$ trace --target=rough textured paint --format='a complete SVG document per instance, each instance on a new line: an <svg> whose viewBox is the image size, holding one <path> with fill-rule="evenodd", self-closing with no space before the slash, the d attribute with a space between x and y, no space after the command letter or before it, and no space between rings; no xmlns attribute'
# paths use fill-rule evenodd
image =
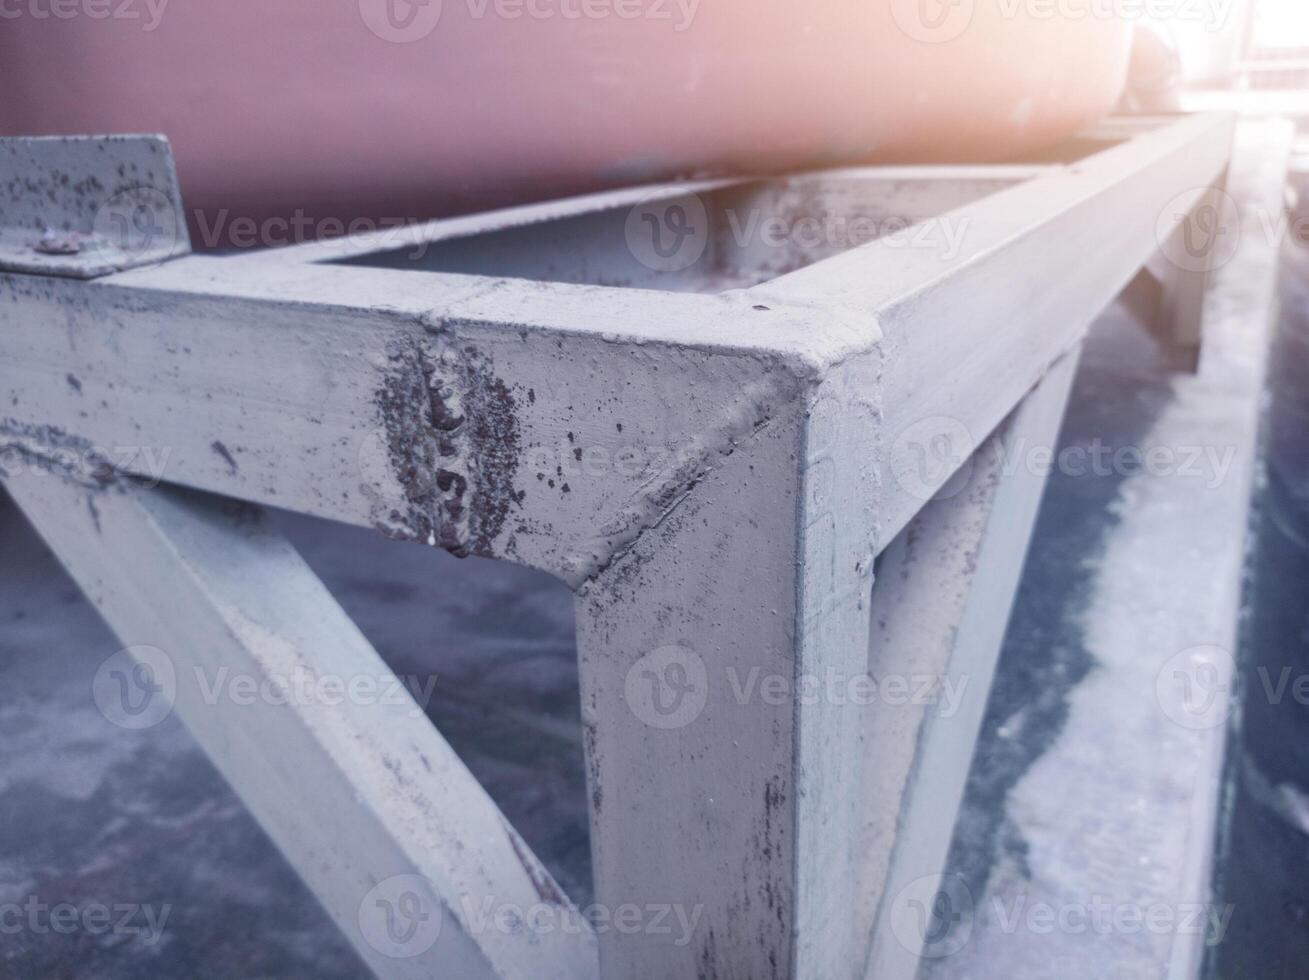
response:
<svg viewBox="0 0 1309 980"><path fill-rule="evenodd" d="M156 136L26 138L0 141L0 270L90 279L188 253L190 244L168 141Z"/></svg>
<svg viewBox="0 0 1309 980"><path fill-rule="evenodd" d="M168 480L546 570L577 588L584 731L590 778L597 899L605 905L675 902L705 914L687 946L656 935L600 935L600 971L629 980L663 980L668 976L839 978L858 968L850 847L858 831L861 714L847 705L737 700L723 672L760 670L783 679L866 672L872 558L934 494L882 476L911 455L896 437L905 427L949 416L981 439L1021 402L1126 280L1159 247L1153 219L1182 188L1212 182L1227 156L1225 121L1207 117L1139 126L1125 144L964 203L928 183L923 199L950 200L972 230L949 255L880 241L833 255L751 257L751 267L782 277L716 296L328 264L321 248L228 259L188 258L93 283L1 276L9 301L0 305L0 391L18 425L51 426L91 443L124 438L177 451ZM444 789L435 745L405 767L400 746L346 741L358 771L341 772L331 752L306 751L333 793L366 783L387 839L351 840L342 864L392 847L399 807L442 849L459 814L417 803L412 794ZM650 652L673 646L695 653L713 679L700 713L673 731L637 717L625 680ZM247 631L245 606L268 603L268 592L231 575L217 609L247 654L288 659L269 615ZM562 479L579 450L619 451L628 439L669 450L647 470ZM494 820L480 820L468 839L495 847L499 871L533 902L540 891ZM95 525L108 537L139 517L118 493L102 495ZM304 854L298 862L328 900L350 892ZM1027 273L1038 264L1064 276L1065 289L1032 291ZM869 202L885 191L885 174L847 174ZM552 488L526 453L557 450ZM350 630L338 619L317 646L338 651ZM383 464L375 474L360 459L369 438L378 438ZM594 213L595 201L559 204L558 213ZM101 556L74 535L68 545L93 564ZM459 226L474 233L505 218L480 216ZM159 589L191 588L174 577L155 575ZM401 854L401 869L435 850ZM463 881L482 888L487 880L476 867ZM58 379L74 371L82 392Z"/></svg>

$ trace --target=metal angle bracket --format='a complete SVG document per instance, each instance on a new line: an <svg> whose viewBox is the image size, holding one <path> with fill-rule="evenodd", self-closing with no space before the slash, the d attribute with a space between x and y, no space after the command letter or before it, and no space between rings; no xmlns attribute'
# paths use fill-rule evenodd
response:
<svg viewBox="0 0 1309 980"><path fill-rule="evenodd" d="M152 135L0 138L0 271L85 279L91 279L189 254L191 247L171 150L166 137Z"/></svg>

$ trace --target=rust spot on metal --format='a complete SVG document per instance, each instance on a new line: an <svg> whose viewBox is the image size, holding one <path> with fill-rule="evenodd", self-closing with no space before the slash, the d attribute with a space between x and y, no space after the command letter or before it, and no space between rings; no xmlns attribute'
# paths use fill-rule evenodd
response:
<svg viewBox="0 0 1309 980"><path fill-rule="evenodd" d="M525 494L513 485L522 451L516 401L503 381L495 375L491 361L473 346L456 344L447 334L435 333L398 342L389 353L390 366L375 399L381 416L390 465L404 494L403 506L389 506L375 523L388 536L428 542L461 557L496 554L496 542L504 530L512 507L520 504Z"/></svg>

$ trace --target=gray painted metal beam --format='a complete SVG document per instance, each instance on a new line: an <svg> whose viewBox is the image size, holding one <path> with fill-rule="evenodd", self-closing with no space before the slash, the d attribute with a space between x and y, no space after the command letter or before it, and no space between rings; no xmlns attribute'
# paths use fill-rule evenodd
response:
<svg viewBox="0 0 1309 980"><path fill-rule="evenodd" d="M86 480L39 466L11 467L0 480L114 630L125 649L102 668L102 709L129 727L175 711L371 968L381 977L424 980L436 977L573 980L596 976L594 936L586 923L375 651L291 546L251 507L176 489L143 489L130 479ZM534 931L531 916L538 909L554 928Z"/></svg>
<svg viewBox="0 0 1309 980"><path fill-rule="evenodd" d="M812 174L761 185L699 186L654 206L692 207L694 195L731 194L733 205L781 217L814 195L826 207L926 222L948 215L968 232L952 249L904 249L887 236L846 251L797 242L772 251L705 241L710 258L732 255L735 269L666 270L647 262L612 214L639 219L647 205L626 195L423 228L429 239L526 227L594 246L567 256L566 282L329 262L326 246L232 259L189 257L88 282L0 273L0 450L23 505L125 636L146 624L190 658L210 636L255 673L285 651L285 634L318 617L311 647L346 668L376 657L283 546L165 493L132 489L126 473L375 528L391 536L548 570L576 590L597 893L603 907L664 905L700 922L691 943L678 946L675 933L610 931L598 938L600 975L631 978L697 975L854 980L863 964L868 923L856 923L857 889L879 887L850 873L850 848L863 829L869 716L857 697L826 697L826 687L867 681L873 561L1020 403L1053 426L1065 358L1094 316L1159 247L1156 217L1180 191L1211 184L1226 162L1230 120L1205 116L1158 127L1069 167L924 181ZM183 713L348 932L350 900L377 869L426 879L449 911L456 895L529 898L539 871L439 739L375 714L195 711ZM475 975L596 969L586 939L539 948L518 935L475 934L453 913L442 943ZM230 742L257 716L264 744L282 739L341 814L353 786L365 802L363 823L307 823ZM963 658L983 664L1020 548L996 531L999 574L948 616L907 601L891 617L921 628L923 616L964 624ZM424 809L373 751L347 753L361 731L407 765L440 757L448 785L412 780L448 805ZM485 254L527 275L552 267L512 232L508 249L484 242ZM922 448L953 434L947 464L914 479ZM448 849L470 837L483 877ZM421 969L372 957L380 975L421 975ZM916 748L901 745L886 762L907 772ZM911 849L934 854L939 820ZM177 616L157 617L145 596L163 596ZM48 496L28 482L57 471ZM432 828L433 814L452 821L448 840ZM146 558L122 573L114 555ZM318 864L333 846L340 864Z"/></svg>
<svg viewBox="0 0 1309 980"><path fill-rule="evenodd" d="M931 923L921 914L952 894L942 874L1001 647L1048 474L1027 464L1035 452L1054 449L1081 351L1066 355L947 487L944 496L929 503L883 555L873 593L869 672L875 678L931 679L937 690L925 702L911 701L897 711L869 712L865 731L864 816L859 920L872 936L866 975L871 980L913 980L925 950L930 954Z"/></svg>

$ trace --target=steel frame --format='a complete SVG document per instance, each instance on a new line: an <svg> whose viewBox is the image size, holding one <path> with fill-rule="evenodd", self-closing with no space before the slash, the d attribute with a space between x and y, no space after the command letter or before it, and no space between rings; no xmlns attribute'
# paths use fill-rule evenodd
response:
<svg viewBox="0 0 1309 980"><path fill-rule="evenodd" d="M1087 136L1105 148L1067 163L1018 167L864 168L780 178L637 189L337 240L238 256L130 257L31 265L38 204L19 193L0 210L0 479L125 643L165 650L177 668L175 709L379 977L910 977L919 959L904 917L933 902L978 723L1043 484L999 465L1007 438L1053 445L1085 328L1218 192L1233 138L1229 116L1112 120ZM412 711L372 704L212 705L199 696L189 668L388 675L381 660L289 545L257 513L261 504L377 529L390 536L547 570L575 590L596 893L599 906L700 910L691 943L658 930L593 932L434 729ZM954 250L906 247L888 235L856 248L731 240L730 215L809 216L821 211L924 226L947 214L965 233ZM65 206L58 189L77 168L100 168L99 207L126 192L82 142L8 141L28 180L49 180L50 229L94 243L96 208ZM930 704L893 705L797 695L808 679L963 675L973 681L966 710L947 720ZM630 229L657 228L673 213L703 220L705 254L685 268L643 261ZM1159 264L1177 338L1196 345L1206 263ZM441 926L421 949L369 923L390 888ZM481 903L561 909L576 929L490 928L467 911ZM782 677L788 696L741 698L736 678ZM124 446L167 448L163 487L149 461ZM972 474L961 492L939 493L967 465ZM392 252L421 247L437 258L408 262ZM172 188L171 165L145 181Z"/></svg>

